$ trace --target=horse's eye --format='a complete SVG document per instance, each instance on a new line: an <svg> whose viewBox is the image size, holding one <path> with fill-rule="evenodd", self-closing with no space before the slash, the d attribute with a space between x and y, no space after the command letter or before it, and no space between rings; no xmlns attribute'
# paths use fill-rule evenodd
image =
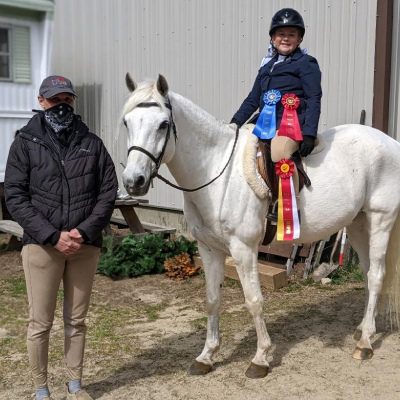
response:
<svg viewBox="0 0 400 400"><path fill-rule="evenodd" d="M127 129L127 123L124 117L123 122L123 123Z"/></svg>
<svg viewBox="0 0 400 400"><path fill-rule="evenodd" d="M169 122L168 121L164 121L160 124L159 129L160 130L167 129L169 125Z"/></svg>

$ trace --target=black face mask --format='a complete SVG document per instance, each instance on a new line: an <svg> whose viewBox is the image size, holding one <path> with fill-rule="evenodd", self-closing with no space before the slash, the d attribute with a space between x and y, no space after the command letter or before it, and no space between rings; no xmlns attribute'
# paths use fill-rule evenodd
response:
<svg viewBox="0 0 400 400"><path fill-rule="evenodd" d="M64 122L68 121L72 116L73 118L74 110L69 104L65 103L61 103L46 110L45 109L45 114L49 115L50 116L56 121L61 124L66 123Z"/></svg>
<svg viewBox="0 0 400 400"><path fill-rule="evenodd" d="M65 103L61 103L44 111L46 120L54 130L57 133L71 125L74 117L74 110L69 104Z"/></svg>

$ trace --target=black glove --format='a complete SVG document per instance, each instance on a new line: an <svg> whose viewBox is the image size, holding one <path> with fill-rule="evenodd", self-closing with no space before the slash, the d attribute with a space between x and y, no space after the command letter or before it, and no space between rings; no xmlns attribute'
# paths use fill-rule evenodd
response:
<svg viewBox="0 0 400 400"><path fill-rule="evenodd" d="M239 123L235 118L232 118L230 122L230 124L236 124L238 128L239 126L239 128L244 124Z"/></svg>
<svg viewBox="0 0 400 400"><path fill-rule="evenodd" d="M306 135L303 136L303 140L301 143L299 148L299 152L302 157L305 157L309 155L313 150L315 146L315 137Z"/></svg>

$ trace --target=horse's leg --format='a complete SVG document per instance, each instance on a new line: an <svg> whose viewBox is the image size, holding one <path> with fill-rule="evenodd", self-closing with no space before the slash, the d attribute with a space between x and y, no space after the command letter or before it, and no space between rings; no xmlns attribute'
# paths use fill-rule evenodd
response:
<svg viewBox="0 0 400 400"><path fill-rule="evenodd" d="M369 243L368 222L365 213L361 212L353 221L347 228L347 231L350 243L354 250L357 252L360 264L361 269L363 273L365 284L365 303L364 314L365 316L368 303L369 294L368 285L368 272L370 264L369 255ZM360 323L356 329L354 333L354 339L358 341L361 337L362 322Z"/></svg>
<svg viewBox="0 0 400 400"><path fill-rule="evenodd" d="M368 300L363 319L359 327L361 331L361 339L356 343L356 348L353 354L353 358L362 360L371 358L373 355L373 351L370 340L376 331L375 320L377 309L377 305L382 288L385 271L385 259L391 231L395 218L392 214L372 212L367 217L370 229L369 251L370 267L367 274L368 290Z"/></svg>
<svg viewBox="0 0 400 400"><path fill-rule="evenodd" d="M231 245L231 253L236 263L238 273L242 286L245 298L246 305L254 320L257 336L257 352L246 372L246 376L252 378L261 378L267 376L269 369L269 365L267 359L267 352L271 345L271 341L267 331L266 325L263 316L263 298L260 286L258 271L257 248L253 249L239 240L234 240Z"/></svg>
<svg viewBox="0 0 400 400"><path fill-rule="evenodd" d="M208 247L200 242L198 243L199 252L202 260L205 273L206 283L206 293L207 299L206 301L208 317L207 324L207 335L205 344L202 353L196 359L189 369L189 373L193 375L203 375L210 372L213 363L212 358L213 354L218 350L220 344L219 329L220 294L222 285L224 278L224 271L225 253L214 248Z"/></svg>

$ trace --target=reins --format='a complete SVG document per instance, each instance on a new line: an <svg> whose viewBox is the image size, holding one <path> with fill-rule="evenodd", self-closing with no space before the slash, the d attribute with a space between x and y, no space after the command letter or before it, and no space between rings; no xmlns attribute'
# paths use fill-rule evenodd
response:
<svg viewBox="0 0 400 400"><path fill-rule="evenodd" d="M182 187L173 183L158 173L161 163L163 157L170 137L171 125L173 130L175 141L175 143L177 139L177 135L176 128L173 118L172 111L172 107L168 98L168 103L165 103L165 105L171 112L171 119L168 128L165 141L162 150L160 154L157 158L145 149L141 147L137 146L133 146L129 147L128 152L128 157L132 150L135 150L141 152L150 158L155 164L156 168L150 179L156 177L158 178L168 185L176 189L186 192L194 192L206 187L214 182L224 173L232 158L237 144L239 133L239 127L237 127L235 134L235 138L234 142L229 158L220 173L208 182L204 184L194 188L188 188ZM141 107L145 108L152 107L160 107L159 103L153 102L143 102L145 103L140 103L135 107ZM126 124L124 120L125 126Z"/></svg>

